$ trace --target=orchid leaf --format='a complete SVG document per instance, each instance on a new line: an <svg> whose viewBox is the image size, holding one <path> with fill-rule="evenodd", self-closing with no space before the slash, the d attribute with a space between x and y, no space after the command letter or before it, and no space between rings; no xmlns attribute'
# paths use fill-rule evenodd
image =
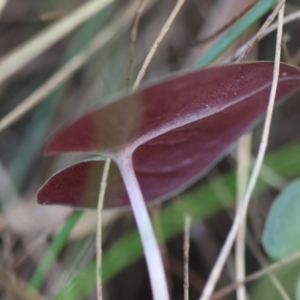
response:
<svg viewBox="0 0 300 300"><path fill-rule="evenodd" d="M132 157L133 167L145 199L147 203L166 199L181 192L197 180L214 164L222 158L229 148L245 131L249 130L266 111L270 89L272 82L273 63L251 63L212 67L179 75L137 91L89 113L56 135L46 147L46 153L76 151L94 153L109 157L115 161L108 179L108 190L106 194L105 207L129 205L129 199L117 166L124 157ZM81 162L58 173L47 181L37 196L41 204L60 204L78 207L96 207L103 162ZM276 101L278 101L296 89L300 83L300 70L282 63L280 73Z"/></svg>

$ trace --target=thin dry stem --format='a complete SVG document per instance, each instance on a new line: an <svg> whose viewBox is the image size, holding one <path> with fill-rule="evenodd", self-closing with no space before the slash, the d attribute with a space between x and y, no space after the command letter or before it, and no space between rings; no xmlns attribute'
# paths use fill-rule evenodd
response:
<svg viewBox="0 0 300 300"><path fill-rule="evenodd" d="M184 278L184 300L189 300L189 261L190 237L191 218L190 216L186 216L185 218L184 233Z"/></svg>
<svg viewBox="0 0 300 300"><path fill-rule="evenodd" d="M252 134L250 133L245 135L239 140L237 150L237 197L238 195L237 207L239 207L246 189L248 180L248 172L250 168L251 162L251 146ZM236 243L236 249L235 259L236 267L236 281L243 281L245 278L245 251L246 229L246 217L241 223L237 234ZM247 298L246 289L244 285L240 285L237 290L237 300L246 300Z"/></svg>
<svg viewBox="0 0 300 300"><path fill-rule="evenodd" d="M267 267L267 263L265 258L261 251L256 242L249 231L248 232L247 239L247 243L252 252L263 269ZM271 272L267 274L269 278L272 282L274 286L277 290L281 296L283 300L291 300L287 293L280 282L274 274L275 273ZM239 282L239 280L236 281Z"/></svg>
<svg viewBox="0 0 300 300"><path fill-rule="evenodd" d="M13 74L32 60L68 34L85 21L95 15L108 5L113 0L103 0L101 1L88 1L64 18L47 28L36 36L13 51L3 58L0 63L0 85Z"/></svg>
<svg viewBox="0 0 300 300"><path fill-rule="evenodd" d="M175 18L179 12L185 1L186 0L178 0L175 6L166 22L162 28L152 47L149 52L139 72L135 82L132 90L136 90L136 89L140 83L143 78L150 63L156 51L164 37L168 31Z"/></svg>
<svg viewBox="0 0 300 300"><path fill-rule="evenodd" d="M277 15L283 5L284 5L285 1L286 0L280 0L278 4L273 11L269 16L255 36L254 39L250 40L244 52L238 57L237 62L239 62L243 60L249 53L255 44L262 38L264 33L266 30L271 24ZM280 42L281 44L281 39Z"/></svg>
<svg viewBox="0 0 300 300"><path fill-rule="evenodd" d="M129 52L128 64L127 73L127 81L126 79L127 88L129 88L131 84L132 74L133 66L133 62L135 49L138 31L139 24L140 20L143 10L144 6L144 1L146 0L140 0L139 4L138 5L134 19L133 26L131 33L131 38Z"/></svg>
<svg viewBox="0 0 300 300"><path fill-rule="evenodd" d="M200 298L200 300L209 300L212 294L231 249L237 234L240 224L243 220L245 218L252 193L256 184L266 151L274 106L279 74L282 34L285 0L281 0L274 10L277 11L280 6L278 21L278 26L276 44L276 49L272 84L268 107L258 154L256 162L248 184L247 189L242 202L238 210L232 226L219 256L213 268L206 285Z"/></svg>
<svg viewBox="0 0 300 300"><path fill-rule="evenodd" d="M102 211L105 193L107 185L107 181L111 162L111 158L106 158L105 164L101 181L100 188L98 205L97 216L97 241L96 245L97 259L96 278L97 284L97 290L98 300L102 300L102 287L100 269L101 269L102 253ZM137 30L139 22L144 6L144 0L139 0L138 7L136 13L135 12L134 24L131 36L131 44L129 58L127 77L131 78L133 58L134 54L135 43L137 38ZM127 85L130 86L130 78Z"/></svg>
<svg viewBox="0 0 300 300"><path fill-rule="evenodd" d="M246 240L248 247L249 248L251 252L260 264L262 268L266 267L266 264L262 254L261 253L259 248L254 241L252 237L251 233L248 229L247 231ZM219 192L217 193L219 198L224 204L226 207L226 201L223 200L227 199L233 197L233 195L229 195L228 187L224 184L226 183L219 182L215 189L215 190ZM268 274L275 287L281 295L283 300L290 300L287 296L287 294L280 283L277 279L274 274L270 273ZM233 220L234 216L228 211L227 213L228 213L229 218ZM198 283L198 287L200 286Z"/></svg>
<svg viewBox="0 0 300 300"><path fill-rule="evenodd" d="M107 158L105 162L101 181L100 185L100 189L98 201L97 214L97 224L96 245L96 272L97 292L98 300L102 300L103 299L102 292L101 273L102 249L102 211L104 200L107 185L107 181L109 173L110 163L111 165L111 159Z"/></svg>
<svg viewBox="0 0 300 300"><path fill-rule="evenodd" d="M262 269L247 276L245 280L242 282L236 282L225 287L221 289L212 295L211 300L214 300L221 299L233 291L239 286L242 284L245 284L251 282L260 278L274 271L295 261L296 260L300 259L300 252L298 252L291 255L272 264L267 267Z"/></svg>
<svg viewBox="0 0 300 300"><path fill-rule="evenodd" d="M237 49L235 53L227 58L226 58L224 62L228 63L233 61L237 59L246 49L249 44L254 41L255 37L254 35L249 41ZM294 12L284 17L284 21L283 24L287 24L298 19L300 19L300 10L295 12ZM271 33L276 30L278 26L278 22L275 22L269 26L265 31L261 37L257 42Z"/></svg>
<svg viewBox="0 0 300 300"><path fill-rule="evenodd" d="M19 105L4 117L0 121L0 132L2 131L15 122L32 109L54 90L66 81L90 59L92 55L120 33L126 26L132 18L136 10L136 1L127 6L118 14L116 16L113 21L108 25L79 53L70 60L70 61L54 74L42 85L30 95ZM147 1L147 6L148 8L153 1Z"/></svg>

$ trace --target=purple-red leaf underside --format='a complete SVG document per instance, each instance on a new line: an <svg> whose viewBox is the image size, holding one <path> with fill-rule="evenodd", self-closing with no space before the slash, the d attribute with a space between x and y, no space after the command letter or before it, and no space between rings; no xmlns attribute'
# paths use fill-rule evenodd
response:
<svg viewBox="0 0 300 300"><path fill-rule="evenodd" d="M122 98L110 104L89 113L56 135L46 147L46 153L77 151L102 154L113 159L115 163L110 171L105 202L106 207L130 205L117 165L120 157L127 155L132 156L134 168L146 202L162 200L182 191L202 176L212 164L219 160L233 143L265 113L268 102L272 81L273 63L247 63L207 68L174 77L150 86ZM103 166L103 161L92 161L81 162L61 171L49 179L37 195L40 204L60 204L81 207L96 207ZM300 86L300 70L282 63L280 73L276 99L278 101Z"/></svg>

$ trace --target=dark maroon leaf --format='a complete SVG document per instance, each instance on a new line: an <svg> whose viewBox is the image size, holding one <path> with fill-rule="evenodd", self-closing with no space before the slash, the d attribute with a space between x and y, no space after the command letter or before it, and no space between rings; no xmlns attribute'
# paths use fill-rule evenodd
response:
<svg viewBox="0 0 300 300"><path fill-rule="evenodd" d="M96 153L112 158L118 166L124 156L132 158L135 172L141 187L146 202L165 199L185 189L202 176L212 164L217 162L226 152L231 145L265 113L267 105L272 81L273 63L247 63L245 64L213 67L181 75L148 87L94 111L86 115L54 137L46 149L46 153L76 151ZM85 161L70 167L53 176L40 191L38 197L40 204L62 204L85 207L95 207L97 203L100 177L102 173L103 161ZM109 176L105 207L127 205L129 201L117 167L115 164ZM300 70L282 63L280 70L280 75L276 99L278 101L297 88L300 82Z"/></svg>
<svg viewBox="0 0 300 300"><path fill-rule="evenodd" d="M89 207L95 207L98 199L100 187L100 183L104 162L101 160L91 159L93 160L87 160L77 163L53 176L44 186L39 193L39 199L47 199L49 190L55 202L51 201L50 203L44 202L42 204L51 204L70 205L72 202L72 206ZM109 201L113 207L121 204L119 203L127 204L127 196L120 173L116 165L112 164L109 174L109 180L110 184L107 186L105 199ZM70 189L66 190L66 186L70 186Z"/></svg>

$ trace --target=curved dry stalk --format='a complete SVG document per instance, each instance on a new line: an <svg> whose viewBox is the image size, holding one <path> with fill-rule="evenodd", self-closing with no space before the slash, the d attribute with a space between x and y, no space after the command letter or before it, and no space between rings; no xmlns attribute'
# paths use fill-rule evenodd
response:
<svg viewBox="0 0 300 300"><path fill-rule="evenodd" d="M64 18L44 30L29 41L19 47L4 57L0 62L0 67L1 71L0 76L0 85L14 73L61 39L72 31L81 24L95 15L107 6L113 0L102 0L100 1L89 1L81 6Z"/></svg>
<svg viewBox="0 0 300 300"><path fill-rule="evenodd" d="M99 198L98 202L97 215L97 230L96 237L97 235L96 248L96 262L97 260L96 269L96 276L97 290L98 300L102 300L102 286L100 270L101 270L102 254L102 211L107 183L108 176L111 162L111 158L107 158L104 166L103 173L100 185ZM140 18L144 7L144 0L140 0L138 7L135 13L134 22L131 38L131 42L127 75L128 77L131 76L135 44L137 36L137 31L139 23Z"/></svg>
<svg viewBox="0 0 300 300"><path fill-rule="evenodd" d="M251 274L247 276L243 282L236 282L225 287L216 292L212 295L211 300L216 300L221 299L227 295L235 290L238 286L251 282L260 278L278 269L291 263L296 260L300 259L300 252L297 252L293 254L272 264L265 268Z"/></svg>
<svg viewBox="0 0 300 300"><path fill-rule="evenodd" d="M251 161L251 148L252 134L250 133L245 135L239 140L237 150L237 189L238 187L237 196L237 209L241 202L247 186L248 178L248 170L250 169ZM246 272L245 269L245 252L246 230L246 217L241 224L237 234L235 249L236 249L235 256L236 278L237 281L244 281ZM247 298L246 289L244 285L242 285L237 288L237 300L246 300Z"/></svg>
<svg viewBox="0 0 300 300"><path fill-rule="evenodd" d="M189 300L189 261L190 237L191 218L190 216L186 216L185 218L184 235L184 280L184 300Z"/></svg>
<svg viewBox="0 0 300 300"><path fill-rule="evenodd" d="M97 224L96 245L96 274L97 292L98 300L103 300L102 293L101 271L102 253L102 211L104 200L107 184L107 182L109 171L111 160L110 158L107 158L105 162L101 181L100 185L100 189L98 201L97 212Z"/></svg>
<svg viewBox="0 0 300 300"><path fill-rule="evenodd" d="M109 25L108 25L81 51L75 56L59 70L55 73L43 84L30 95L20 104L0 120L0 132L2 131L14 123L38 104L48 95L67 80L91 58L93 54L104 46L125 28L134 15L136 8L136 1L135 1L124 8ZM147 6L148 8L153 1L147 1ZM93 2L99 2L98 0Z"/></svg>
<svg viewBox="0 0 300 300"><path fill-rule="evenodd" d="M166 22L162 28L154 43L147 56L142 66L134 83L132 90L135 90L138 86L143 78L148 67L157 49L164 37L168 31L178 13L183 5L185 1L186 0L178 0L175 6Z"/></svg>
<svg viewBox="0 0 300 300"><path fill-rule="evenodd" d="M278 21L278 26L276 44L276 50L274 66L273 79L269 100L266 117L259 149L257 159L252 173L242 202L238 210L232 226L219 256L212 270L206 285L200 298L200 300L208 300L210 299L216 284L218 280L233 244L240 225L246 215L251 196L256 184L266 151L274 106L279 74L282 34L285 0L281 0L275 9L280 7Z"/></svg>

